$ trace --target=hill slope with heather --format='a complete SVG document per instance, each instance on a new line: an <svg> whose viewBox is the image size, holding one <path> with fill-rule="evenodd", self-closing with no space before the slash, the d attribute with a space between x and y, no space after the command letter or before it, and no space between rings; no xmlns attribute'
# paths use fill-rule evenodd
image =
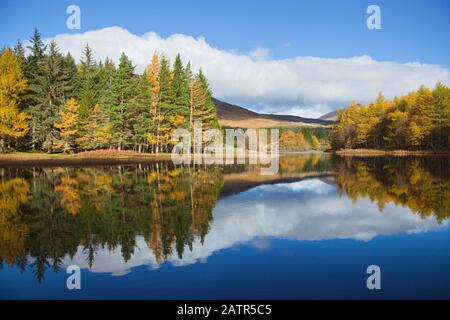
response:
<svg viewBox="0 0 450 320"><path fill-rule="evenodd" d="M322 119L314 119L288 115L264 114L258 113L239 106L227 103L213 98L213 101L217 109L219 121L222 127L253 128L287 127L325 127L333 125L333 121Z"/></svg>

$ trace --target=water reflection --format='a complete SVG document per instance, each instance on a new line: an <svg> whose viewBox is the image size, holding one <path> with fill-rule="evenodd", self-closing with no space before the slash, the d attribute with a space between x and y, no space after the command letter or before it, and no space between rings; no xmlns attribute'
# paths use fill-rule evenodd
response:
<svg viewBox="0 0 450 320"><path fill-rule="evenodd" d="M47 270L57 271L67 264L77 264L94 272L107 272L116 275L126 274L133 266L146 265L153 269L166 260L174 265L184 265L204 261L215 252L245 242L262 249L270 245L270 238L301 240L352 239L367 241L378 235L421 232L438 229L446 225L450 206L448 158L343 158L315 154L281 157L280 172L277 176L261 176L257 166L227 166L175 167L168 163L109 167L67 168L1 169L0 177L0 262L23 270L30 268L38 281L42 281Z"/></svg>
<svg viewBox="0 0 450 320"><path fill-rule="evenodd" d="M87 168L50 168L30 170L4 170L0 186L1 193L0 204L0 255L2 263L15 264L22 270L29 264L39 282L43 277L47 268L59 270L65 257L73 257L81 248L89 267L94 266L95 254L100 248L112 251L119 249L124 261L128 261L134 253L137 246L136 237L142 236L154 253L157 263L168 258L175 251L181 260L185 247L191 247L196 237L202 242L209 229L213 208L218 196L222 183L222 173L219 167L199 168L173 168L167 163L133 167Z"/></svg>
<svg viewBox="0 0 450 320"><path fill-rule="evenodd" d="M348 157L346 158L335 158L332 164L332 169L335 173L335 180L339 190L356 202L361 198L367 197L378 204L379 209L382 213L387 203L392 203L407 207L413 212L424 218L433 215L441 222L450 216L450 182L449 157L441 157L433 158L427 157L411 158L389 157L380 157L358 158Z"/></svg>

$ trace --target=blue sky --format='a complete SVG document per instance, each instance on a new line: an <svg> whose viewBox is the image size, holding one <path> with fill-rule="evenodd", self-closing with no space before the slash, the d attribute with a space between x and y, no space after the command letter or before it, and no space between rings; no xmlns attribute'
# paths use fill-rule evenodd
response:
<svg viewBox="0 0 450 320"><path fill-rule="evenodd" d="M449 32L450 28L450 0L370 1L363 0L269 1L256 0L238 1L233 0L221 1L108 1L52 0L28 1L18 0L13 1L0 0L0 45L13 45L18 39L27 40L36 26L45 38L49 38L64 33L75 34L117 25L134 35L141 36L148 32L155 32L163 39L175 34L182 34L194 37L203 37L210 47L236 54L246 54L259 47L267 51L269 60L280 61L300 57L347 58L366 55L376 61L392 61L397 63L416 62L429 65L437 65L448 71L450 64ZM323 112L344 102L327 99L312 99L299 93L293 93L296 99L267 98L265 94L249 97L223 89L212 74L212 86L222 97L235 102L243 102L269 112L290 111L294 113L301 106ZM366 9L371 3L381 7L382 30L369 30L366 26ZM81 7L81 30L67 30L66 25L66 7L72 3ZM394 90L391 95L404 94L418 84L411 80L411 71L404 71L403 89ZM447 74L435 73L436 77L428 77L431 71L425 77L431 85L437 80L447 81ZM381 86L371 88L370 97L385 87ZM418 73L414 78L420 79L423 75ZM210 73L215 70L210 66Z"/></svg>
<svg viewBox="0 0 450 320"><path fill-rule="evenodd" d="M80 6L82 13L82 31L92 30L115 25L123 27L131 32L139 35L149 31L153 31L164 37L177 33L205 37L210 44L219 48L246 52L255 47L260 46L270 49L272 58L283 58L295 56L345 57L367 54L378 60L390 60L400 62L415 61L450 66L450 2L445 0L380 1L351 0L333 1L260 1L203 1L82 1L78 0L62 1L49 0L31 1L16 0L12 1L2 0L0 6L0 36L1 44L11 45L18 39L27 39L35 26L48 38L60 33L68 32L65 25L67 15L65 11L68 5L75 4ZM376 4L380 6L382 15L382 30L368 30L364 24L367 18L366 9L369 4Z"/></svg>

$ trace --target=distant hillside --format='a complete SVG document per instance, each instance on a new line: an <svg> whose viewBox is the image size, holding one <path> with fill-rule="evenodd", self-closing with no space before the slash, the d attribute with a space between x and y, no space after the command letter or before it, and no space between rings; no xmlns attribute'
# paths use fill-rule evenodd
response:
<svg viewBox="0 0 450 320"><path fill-rule="evenodd" d="M325 114L318 118L319 119L324 120L335 121L339 120L337 118L337 111L333 111L331 112L330 112L326 114Z"/></svg>
<svg viewBox="0 0 450 320"><path fill-rule="evenodd" d="M333 122L326 119L315 119L299 117L298 116L286 115L262 114L254 112L239 106L230 104L213 98L213 101L218 111L219 122L224 127L253 128L285 127L321 127L333 125Z"/></svg>

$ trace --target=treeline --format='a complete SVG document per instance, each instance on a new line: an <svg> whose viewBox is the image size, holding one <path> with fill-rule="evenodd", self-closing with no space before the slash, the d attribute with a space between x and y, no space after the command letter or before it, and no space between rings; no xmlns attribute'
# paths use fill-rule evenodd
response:
<svg viewBox="0 0 450 320"><path fill-rule="evenodd" d="M366 105L360 105L355 102L339 113L339 119L331 133L331 144L334 149L368 148L379 149L428 150L450 150L450 88L438 82L433 91L423 85L419 90L411 92L407 95L388 100L380 93L377 100Z"/></svg>
<svg viewBox="0 0 450 320"><path fill-rule="evenodd" d="M211 99L212 94L207 80L201 70L196 74L192 73L190 63L184 66L178 54L172 66L166 56L155 52L143 74L137 74L131 60L123 52L117 67L109 57L104 61L97 61L88 45L85 49L81 61L77 64L71 54L61 55L55 42L51 42L47 48L42 41L39 33L36 29L30 41L28 56L20 42L12 49L6 48L1 51L0 59L0 151L19 150L26 150L67 153L98 149L135 150L139 152L169 152L172 145L171 134L177 128L192 128L194 120L203 120L203 131L212 128L219 128L216 109Z"/></svg>
<svg viewBox="0 0 450 320"><path fill-rule="evenodd" d="M318 150L325 150L330 148L329 133L329 129L323 128L280 128L280 132L279 149L282 151L295 151Z"/></svg>

